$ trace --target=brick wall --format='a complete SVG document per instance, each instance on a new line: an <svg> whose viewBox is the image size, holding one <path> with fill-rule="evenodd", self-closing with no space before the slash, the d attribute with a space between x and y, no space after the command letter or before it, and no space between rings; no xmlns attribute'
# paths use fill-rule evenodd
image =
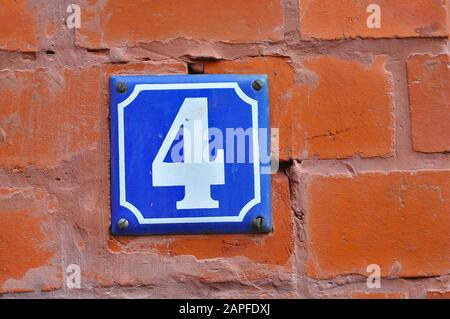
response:
<svg viewBox="0 0 450 319"><path fill-rule="evenodd" d="M271 298L449 298L450 283L450 145L449 0L341 0L270 0L182 1L0 0L0 295L4 297L244 297ZM112 237L110 233L109 122L108 79L111 74L187 74L189 69L207 73L267 73L270 81L271 127L279 127L281 170L272 177L274 232L268 235L224 235ZM81 289L70 289L66 284L66 266L77 263L81 270ZM81 28L69 29L66 24L68 4L75 3L81 7ZM375 2L381 9L381 28L367 28L367 7ZM369 288L366 283L369 264L379 265L382 277L381 288Z"/></svg>

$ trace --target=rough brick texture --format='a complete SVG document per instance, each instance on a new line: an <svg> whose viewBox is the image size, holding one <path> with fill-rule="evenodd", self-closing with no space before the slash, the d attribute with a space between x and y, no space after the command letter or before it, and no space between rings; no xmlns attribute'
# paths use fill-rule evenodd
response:
<svg viewBox="0 0 450 319"><path fill-rule="evenodd" d="M168 40L177 38L192 39L197 41L206 40L247 43L247 42L278 41L283 39L283 9L281 0L266 0L263 5L260 1L252 0L244 2L237 0L230 0L220 5L214 2L206 0L196 0L190 1L188 7L184 0L165 1L139 0L141 1L124 2L110 1L105 3L88 1L81 1L86 19L84 28L79 31L77 39L81 46L92 48L115 47L157 41L167 42ZM99 28L104 31L99 34Z"/></svg>
<svg viewBox="0 0 450 319"><path fill-rule="evenodd" d="M351 294L352 299L353 298L360 299L406 299L408 295L407 293L390 292L386 293L380 292L356 292Z"/></svg>
<svg viewBox="0 0 450 319"><path fill-rule="evenodd" d="M27 71L0 70L2 103L0 114L2 142L0 148L2 155L0 162L3 167L23 167L29 165L34 165L40 167L50 167L80 151L95 147L98 140L99 124L99 104L101 96L100 70L97 66L88 69L77 70L61 68L57 70L39 69Z"/></svg>
<svg viewBox="0 0 450 319"><path fill-rule="evenodd" d="M12 51L18 50L26 52L29 51L36 51L38 48L38 40L39 34L37 26L37 18L33 13L33 9L37 11L37 7L31 8L29 7L26 0L20 0L16 1L6 1L2 2L0 10L0 21L2 21L2 26L0 29L0 49Z"/></svg>
<svg viewBox="0 0 450 319"><path fill-rule="evenodd" d="M69 297L308 298L450 298L450 145L449 0L375 1L381 7L381 28L367 28L369 1L343 0L313 0L221 1L197 0L77 1L81 9L81 29L67 29L67 1L19 0L0 4L0 297ZM272 177L273 233L262 235L251 234L176 236L111 236L108 78L113 74L185 74L190 73L267 74L269 79L271 127L278 128L280 169ZM81 287L74 290L67 286L67 265L80 265ZM381 267L381 288L370 288L366 283L371 263Z"/></svg>
<svg viewBox="0 0 450 319"><path fill-rule="evenodd" d="M37 289L46 290L59 289L62 284L62 269L58 266L60 249L56 230L51 216L57 208L57 201L51 198L45 190L31 187L19 188L11 188L1 187L0 192L0 215L2 222L0 229L0 293L9 292L19 292L32 291Z"/></svg>
<svg viewBox="0 0 450 319"><path fill-rule="evenodd" d="M324 279L336 277L341 274L366 274L367 265L379 264L383 276L421 277L438 275L447 272L450 267L450 257L447 253L450 249L450 241L446 239L450 223L450 171L422 171L417 173L401 172L392 172L388 174L368 173L357 176L310 176L308 183L308 202L306 228L309 237L307 271L310 276Z"/></svg>
<svg viewBox="0 0 450 319"><path fill-rule="evenodd" d="M408 59L408 80L410 99L410 106L413 141L413 145L415 150L428 153L450 151L450 83L449 56L446 54L437 56L423 55L414 55Z"/></svg>
<svg viewBox="0 0 450 319"><path fill-rule="evenodd" d="M361 1L353 0L299 0L300 14L300 23L301 35L303 39L322 39L327 40L363 38L396 38L419 37L448 37L448 26L446 4L446 0L401 0L395 1L385 0L377 1L365 0ZM367 28L367 20L373 11L368 7L372 4L377 4L380 8L380 15L381 19L380 28Z"/></svg>
<svg viewBox="0 0 450 319"><path fill-rule="evenodd" d="M450 299L450 291L428 291L426 294L426 298L429 299Z"/></svg>

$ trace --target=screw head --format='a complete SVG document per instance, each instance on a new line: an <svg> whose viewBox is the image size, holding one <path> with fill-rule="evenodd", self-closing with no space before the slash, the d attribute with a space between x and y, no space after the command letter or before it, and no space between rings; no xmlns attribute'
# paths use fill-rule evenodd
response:
<svg viewBox="0 0 450 319"><path fill-rule="evenodd" d="M127 89L127 84L123 82L117 82L116 87L117 92L120 93L124 93L126 92L128 88Z"/></svg>
<svg viewBox="0 0 450 319"><path fill-rule="evenodd" d="M264 85L263 81L259 79L257 79L252 82L252 88L257 91L263 90L262 89Z"/></svg>
<svg viewBox="0 0 450 319"><path fill-rule="evenodd" d="M256 231L261 232L264 230L265 222L265 221L264 217L262 217L258 216L252 220L252 226Z"/></svg>
<svg viewBox="0 0 450 319"><path fill-rule="evenodd" d="M124 218L121 218L117 223L117 224L119 228L119 229L123 230L128 228L129 224L128 220Z"/></svg>

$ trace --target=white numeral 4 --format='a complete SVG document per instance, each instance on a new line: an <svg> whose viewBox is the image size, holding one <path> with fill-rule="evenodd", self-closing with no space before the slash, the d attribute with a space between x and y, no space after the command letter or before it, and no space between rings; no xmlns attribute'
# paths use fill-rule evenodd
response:
<svg viewBox="0 0 450 319"><path fill-rule="evenodd" d="M152 178L153 186L184 186L185 192L185 196L181 201L177 201L176 205L177 209L188 209L219 208L219 201L211 199L211 185L222 185L225 183L224 168L224 149L218 149L216 158L211 162L209 158L208 115L208 103L207 98L186 98L183 103L164 140L152 164ZM172 144L177 136L182 125L183 127L183 138L184 162L178 163L168 163L164 161ZM204 150L208 150L207 156L203 156Z"/></svg>

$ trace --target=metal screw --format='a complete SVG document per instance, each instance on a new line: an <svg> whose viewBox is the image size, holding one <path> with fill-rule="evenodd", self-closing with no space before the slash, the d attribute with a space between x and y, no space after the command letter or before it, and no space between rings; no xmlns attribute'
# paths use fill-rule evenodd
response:
<svg viewBox="0 0 450 319"><path fill-rule="evenodd" d="M124 218L123 218L119 219L119 220L117 224L119 228L119 229L123 230L128 228L129 224L128 220Z"/></svg>
<svg viewBox="0 0 450 319"><path fill-rule="evenodd" d="M125 93L127 90L127 84L123 82L118 82L116 85L116 89L118 93Z"/></svg>
<svg viewBox="0 0 450 319"><path fill-rule="evenodd" d="M252 82L252 86L256 91L260 91L263 87L264 84L262 80L258 79Z"/></svg>
<svg viewBox="0 0 450 319"><path fill-rule="evenodd" d="M260 232L263 231L265 221L263 217L257 217L252 220L252 227L256 230Z"/></svg>

